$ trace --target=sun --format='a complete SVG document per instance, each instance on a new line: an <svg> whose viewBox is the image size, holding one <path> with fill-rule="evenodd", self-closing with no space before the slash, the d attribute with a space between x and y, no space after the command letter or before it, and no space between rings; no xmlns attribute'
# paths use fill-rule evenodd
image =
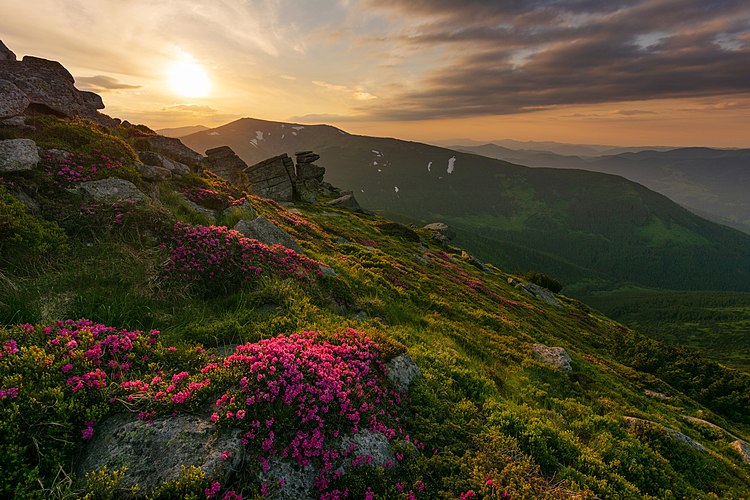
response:
<svg viewBox="0 0 750 500"><path fill-rule="evenodd" d="M176 93L183 96L197 98L209 95L211 88L211 82L203 67L192 59L186 57L174 62L170 67L168 72L170 88Z"/></svg>

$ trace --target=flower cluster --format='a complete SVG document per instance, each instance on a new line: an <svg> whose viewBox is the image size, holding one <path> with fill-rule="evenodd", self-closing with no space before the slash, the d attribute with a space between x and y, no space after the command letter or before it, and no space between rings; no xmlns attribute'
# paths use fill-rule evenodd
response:
<svg viewBox="0 0 750 500"><path fill-rule="evenodd" d="M270 273L284 277L307 279L321 275L320 263L279 245L268 246L258 241L244 237L241 233L224 227L214 226L193 226L176 222L169 244L169 258L164 264L164 275L166 279L190 283L205 291L225 291L256 280L262 273Z"/></svg>
<svg viewBox="0 0 750 500"><path fill-rule="evenodd" d="M94 151L91 155L87 155L50 150L43 159L43 167L47 174L57 182L63 185L71 185L108 176L111 172L121 169L125 166L121 161L110 158L99 151Z"/></svg>

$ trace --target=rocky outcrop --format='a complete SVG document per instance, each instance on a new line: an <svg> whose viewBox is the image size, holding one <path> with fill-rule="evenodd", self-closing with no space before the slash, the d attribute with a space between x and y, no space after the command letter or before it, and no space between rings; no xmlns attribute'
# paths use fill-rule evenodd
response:
<svg viewBox="0 0 750 500"><path fill-rule="evenodd" d="M347 194L343 196L334 200L328 202L328 205L333 207L340 208L356 212L363 212L361 207L355 198L353 194Z"/></svg>
<svg viewBox="0 0 750 500"><path fill-rule="evenodd" d="M207 157L204 162L207 168L220 177L241 187L246 187L248 183L248 178L244 171L247 167L247 164L235 154L231 148L227 146L223 146L210 149L205 152Z"/></svg>
<svg viewBox="0 0 750 500"><path fill-rule="evenodd" d="M4 46L0 51L0 79L10 82L23 93L28 101L28 107L23 110L29 109L53 114L64 117L81 116L96 120L105 120L104 116L99 114L97 110L105 108L101 97L91 92L80 91L75 88L75 79L60 63L40 58L29 56L24 57L22 61L17 61L12 53Z"/></svg>
<svg viewBox="0 0 750 500"><path fill-rule="evenodd" d="M255 239L267 245L278 244L291 249L300 254L304 253L302 249L292 237L285 231L274 224L264 216L251 220L241 220L233 228L249 238Z"/></svg>
<svg viewBox="0 0 750 500"><path fill-rule="evenodd" d="M552 347L539 343L534 343L532 348L536 357L542 361L553 366L561 371L566 375L572 373L571 358L565 349L561 347Z"/></svg>
<svg viewBox="0 0 750 500"><path fill-rule="evenodd" d="M520 285L521 290L522 290L529 295L545 302L556 307L563 307L551 291L544 288L533 283L526 283Z"/></svg>
<svg viewBox="0 0 750 500"><path fill-rule="evenodd" d="M37 146L33 140L27 139L12 139L0 141L0 173L14 172L31 170L36 167L40 159Z"/></svg>
<svg viewBox="0 0 750 500"><path fill-rule="evenodd" d="M147 136L146 139L149 144L152 151L162 155L193 168L197 167L203 159L201 155L184 145L179 139L155 135L151 136ZM149 163L142 158L141 158L144 163Z"/></svg>
<svg viewBox="0 0 750 500"><path fill-rule="evenodd" d="M138 494L147 495L164 482L179 479L182 465L200 467L205 475L223 482L242 462L244 449L239 437L239 431L217 431L216 426L207 419L189 415L161 418L148 423L137 419L132 415L114 415L96 427L94 438L87 447L79 467L82 474L99 470L106 466L111 471L125 466L126 470L120 487L128 488L138 485Z"/></svg>
<svg viewBox="0 0 750 500"><path fill-rule="evenodd" d="M100 180L84 182L79 185L78 189L84 195L96 201L114 201L139 202L144 201L146 197L134 184L129 181L115 177L109 177Z"/></svg>
<svg viewBox="0 0 750 500"><path fill-rule="evenodd" d="M6 119L20 115L26 110L30 102L26 94L19 89L15 84L7 80L0 79L0 119Z"/></svg>
<svg viewBox="0 0 750 500"><path fill-rule="evenodd" d="M386 365L388 369L388 377L400 391L407 391L412 383L422 375L418 367L410 357L405 352L389 361Z"/></svg>
<svg viewBox="0 0 750 500"><path fill-rule="evenodd" d="M267 159L244 169L250 192L261 197L270 198L277 201L293 201L294 197L294 185L293 181L295 174L293 161L286 153L278 156Z"/></svg>
<svg viewBox="0 0 750 500"><path fill-rule="evenodd" d="M686 445L698 451L706 452L706 448L682 433L674 429L665 426L656 422L629 416L622 417L623 419L628 426L642 426L655 428L665 432L673 439Z"/></svg>

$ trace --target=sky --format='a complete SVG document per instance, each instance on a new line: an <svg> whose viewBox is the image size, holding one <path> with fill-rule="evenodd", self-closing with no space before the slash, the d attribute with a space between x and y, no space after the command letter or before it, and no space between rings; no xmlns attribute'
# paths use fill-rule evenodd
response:
<svg viewBox="0 0 750 500"><path fill-rule="evenodd" d="M328 123L353 133L435 142L461 138L483 141L506 139L598 144L750 147L750 1L744 0L89 0L0 0L0 11L6 14L0 26L0 39L20 57L28 54L59 61L74 75L78 89L95 91L103 97L107 114L155 128L195 125L217 126L244 117L305 123Z"/></svg>

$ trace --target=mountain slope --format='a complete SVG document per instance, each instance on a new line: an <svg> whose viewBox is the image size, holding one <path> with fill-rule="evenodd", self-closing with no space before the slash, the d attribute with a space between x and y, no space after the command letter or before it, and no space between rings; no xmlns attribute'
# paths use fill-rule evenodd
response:
<svg viewBox="0 0 750 500"><path fill-rule="evenodd" d="M354 191L363 206L421 223L441 220L454 226L459 236L457 241L479 256L512 271L539 270L553 274L566 283L570 293L609 288L625 281L660 288L750 290L750 237L698 217L648 189L619 177L577 170L534 169L478 156L413 142L352 135L325 125L307 126L245 119L183 138L185 143L199 151L221 144L229 144L249 165L269 156L299 149L312 149L321 154L320 164L327 168L327 177L335 184Z"/></svg>

